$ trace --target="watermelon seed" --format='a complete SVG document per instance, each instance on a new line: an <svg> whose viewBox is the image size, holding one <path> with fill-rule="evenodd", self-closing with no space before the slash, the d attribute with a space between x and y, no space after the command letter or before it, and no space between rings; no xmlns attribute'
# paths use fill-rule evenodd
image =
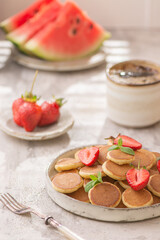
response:
<svg viewBox="0 0 160 240"><path fill-rule="evenodd" d="M35 15L39 10L37 9L35 9L34 11Z"/></svg>
<svg viewBox="0 0 160 240"><path fill-rule="evenodd" d="M80 19L78 17L76 20L77 24L81 23L80 22Z"/></svg>
<svg viewBox="0 0 160 240"><path fill-rule="evenodd" d="M93 29L93 24L90 24L89 28L92 29Z"/></svg>
<svg viewBox="0 0 160 240"><path fill-rule="evenodd" d="M77 31L77 29L75 27L72 31L72 34L75 35L76 35Z"/></svg>

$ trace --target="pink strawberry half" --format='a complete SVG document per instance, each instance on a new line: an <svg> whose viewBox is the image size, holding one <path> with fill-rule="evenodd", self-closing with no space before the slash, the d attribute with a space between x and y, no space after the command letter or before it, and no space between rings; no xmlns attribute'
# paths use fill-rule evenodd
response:
<svg viewBox="0 0 160 240"><path fill-rule="evenodd" d="M114 139L114 144L118 145L116 144L118 144L118 140L121 138L122 138L122 142L123 142L122 146L125 147L129 147L133 149L133 150L137 150L142 148L142 144L137 141L134 139L124 135L118 135L118 137Z"/></svg>
<svg viewBox="0 0 160 240"><path fill-rule="evenodd" d="M131 169L127 172L126 177L129 184L133 189L137 191L143 189L147 184L149 180L150 175L148 171L145 169L133 169L135 168Z"/></svg>
<svg viewBox="0 0 160 240"><path fill-rule="evenodd" d="M160 157L158 157L157 160L157 168L160 174Z"/></svg>
<svg viewBox="0 0 160 240"><path fill-rule="evenodd" d="M99 154L99 149L96 147L92 147L87 149L83 149L79 152L78 156L82 163L86 165L86 166L90 166L94 164L98 158Z"/></svg>

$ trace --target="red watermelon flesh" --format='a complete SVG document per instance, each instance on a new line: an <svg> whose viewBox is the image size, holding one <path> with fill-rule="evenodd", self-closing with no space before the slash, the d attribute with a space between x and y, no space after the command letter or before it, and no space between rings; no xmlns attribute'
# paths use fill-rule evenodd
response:
<svg viewBox="0 0 160 240"><path fill-rule="evenodd" d="M24 45L23 44L31 38L41 29L49 22L54 21L57 17L62 6L62 4L56 0L53 0L50 4L46 5L43 9L21 26L7 35L7 39L8 39L20 47Z"/></svg>
<svg viewBox="0 0 160 240"><path fill-rule="evenodd" d="M55 22L50 23L39 32L29 41L25 44L25 48L32 52L37 56L47 60L65 60L78 58L89 54L93 52L99 48L104 40L110 36L110 34L104 31L104 29L90 19L75 3L70 1L66 2L61 11L59 16Z"/></svg>
<svg viewBox="0 0 160 240"><path fill-rule="evenodd" d="M6 32L10 32L19 27L26 22L36 14L46 5L52 2L54 0L40 0L33 3L33 4L24 10L13 16L3 21L0 25L4 30Z"/></svg>

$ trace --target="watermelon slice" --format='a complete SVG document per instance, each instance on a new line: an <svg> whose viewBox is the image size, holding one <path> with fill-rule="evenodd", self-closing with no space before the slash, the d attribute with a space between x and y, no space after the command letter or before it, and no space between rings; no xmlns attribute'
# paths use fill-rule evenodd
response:
<svg viewBox="0 0 160 240"><path fill-rule="evenodd" d="M34 36L38 31L44 27L47 23L52 21L53 23L57 17L62 6L62 4L56 0L54 0L49 4L47 5L39 12L37 14L15 30L11 32L7 35L7 39L11 41L15 44L21 49L23 48L24 43Z"/></svg>
<svg viewBox="0 0 160 240"><path fill-rule="evenodd" d="M65 3L65 4L60 12L59 16L55 22L51 22L40 31L30 40L25 44L25 48L30 51L37 56L44 59L49 60L64 60L73 59L85 56L97 50L101 45L104 40L110 37L110 33L104 31L104 29L90 19L75 3L69 1Z"/></svg>
<svg viewBox="0 0 160 240"><path fill-rule="evenodd" d="M54 0L39 0L34 3L26 9L15 15L3 21L0 25L2 29L6 32L10 32L17 28L26 22L36 14L46 5L53 1Z"/></svg>

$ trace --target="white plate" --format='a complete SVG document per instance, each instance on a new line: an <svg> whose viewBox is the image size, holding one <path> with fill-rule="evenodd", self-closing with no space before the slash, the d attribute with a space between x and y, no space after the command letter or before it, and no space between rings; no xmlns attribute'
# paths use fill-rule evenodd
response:
<svg viewBox="0 0 160 240"><path fill-rule="evenodd" d="M0 123L0 129L7 134L17 138L33 141L38 140L45 140L54 138L59 136L67 132L73 126L74 122L72 115L69 113L67 109L63 108L61 110L61 115L58 122L48 126L44 127L36 127L34 131L32 132L27 132L22 128L16 125L13 120L11 110L9 109L2 111L1 110Z"/></svg>
<svg viewBox="0 0 160 240"><path fill-rule="evenodd" d="M148 207L134 208L110 208L101 206L97 206L87 203L82 202L74 199L53 189L51 180L56 173L55 169L54 168L56 162L60 159L66 157L73 157L75 153L75 152L84 147L80 147L82 148L76 148L72 150L69 150L60 155L55 159L52 162L49 166L46 171L46 189L49 195L52 199L55 202L60 206L65 209L71 212L81 216L89 218L103 221L122 222L130 222L143 220L152 218L160 216L160 204L156 204Z"/></svg>
<svg viewBox="0 0 160 240"><path fill-rule="evenodd" d="M88 69L101 65L101 64L106 62L105 61L106 54L101 50L92 55L82 58L76 60L68 61L48 61L40 59L33 57L28 56L21 53L15 48L13 56L13 59L18 63L24 66L34 69L44 70L51 71L57 71L61 72L68 71L74 71Z"/></svg>

